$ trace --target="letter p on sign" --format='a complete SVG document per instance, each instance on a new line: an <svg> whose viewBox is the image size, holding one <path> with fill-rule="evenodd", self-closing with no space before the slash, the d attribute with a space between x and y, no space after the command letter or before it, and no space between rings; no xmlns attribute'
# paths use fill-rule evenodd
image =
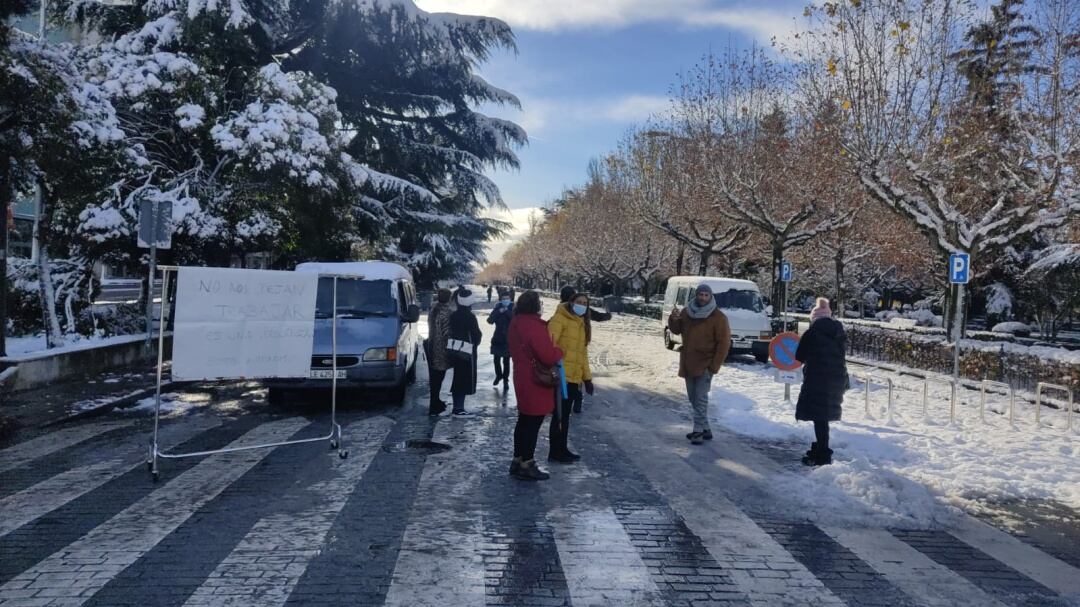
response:
<svg viewBox="0 0 1080 607"><path fill-rule="evenodd" d="M961 253L953 253L949 259L949 282L955 284L966 284L969 282L970 270L970 258L969 254Z"/></svg>

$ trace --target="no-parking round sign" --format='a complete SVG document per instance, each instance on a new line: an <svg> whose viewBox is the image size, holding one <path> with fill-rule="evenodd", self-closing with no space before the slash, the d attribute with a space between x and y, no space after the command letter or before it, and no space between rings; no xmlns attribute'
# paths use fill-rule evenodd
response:
<svg viewBox="0 0 1080 607"><path fill-rule="evenodd" d="M802 366L802 363L796 360L795 355L799 340L798 334L791 332L785 332L777 335L771 340L769 347L770 359L775 367L782 370L789 371L797 369Z"/></svg>

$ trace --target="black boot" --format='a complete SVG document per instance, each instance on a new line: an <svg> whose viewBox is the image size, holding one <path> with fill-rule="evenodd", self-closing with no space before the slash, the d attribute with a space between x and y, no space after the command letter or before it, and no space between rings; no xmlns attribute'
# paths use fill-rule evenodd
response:
<svg viewBox="0 0 1080 607"><path fill-rule="evenodd" d="M497 386L499 383L503 381L503 377L501 375L497 375L494 380L493 385L493 386Z"/></svg>
<svg viewBox="0 0 1080 607"><path fill-rule="evenodd" d="M819 449L818 453L814 459L812 466L832 465L832 461L833 449Z"/></svg>

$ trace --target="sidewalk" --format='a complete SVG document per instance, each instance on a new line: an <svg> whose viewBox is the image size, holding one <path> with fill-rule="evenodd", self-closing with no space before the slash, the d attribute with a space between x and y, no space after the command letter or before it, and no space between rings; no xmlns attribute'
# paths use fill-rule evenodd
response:
<svg viewBox="0 0 1080 607"><path fill-rule="evenodd" d="M115 406L153 394L155 387L156 364L148 363L127 369L117 369L100 374L30 390L5 395L0 408L0 415L17 423L16 435L0 438L0 447L17 440L21 441L41 434L47 425L78 416L87 416L101 413ZM162 384L168 385L167 375Z"/></svg>

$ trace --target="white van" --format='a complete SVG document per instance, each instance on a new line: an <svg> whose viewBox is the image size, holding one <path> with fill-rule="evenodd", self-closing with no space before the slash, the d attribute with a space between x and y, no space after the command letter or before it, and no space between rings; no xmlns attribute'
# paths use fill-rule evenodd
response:
<svg viewBox="0 0 1080 607"><path fill-rule="evenodd" d="M670 333L667 327L667 320L674 308L682 308L694 297L698 285L705 283L711 287L718 306L728 319L732 336L731 354L752 354L760 363L768 361L768 345L773 335L770 322L758 286L752 281L729 278L693 276L681 276L669 278L663 306L662 323L665 346L669 349L674 349L675 345L681 342L681 337Z"/></svg>

